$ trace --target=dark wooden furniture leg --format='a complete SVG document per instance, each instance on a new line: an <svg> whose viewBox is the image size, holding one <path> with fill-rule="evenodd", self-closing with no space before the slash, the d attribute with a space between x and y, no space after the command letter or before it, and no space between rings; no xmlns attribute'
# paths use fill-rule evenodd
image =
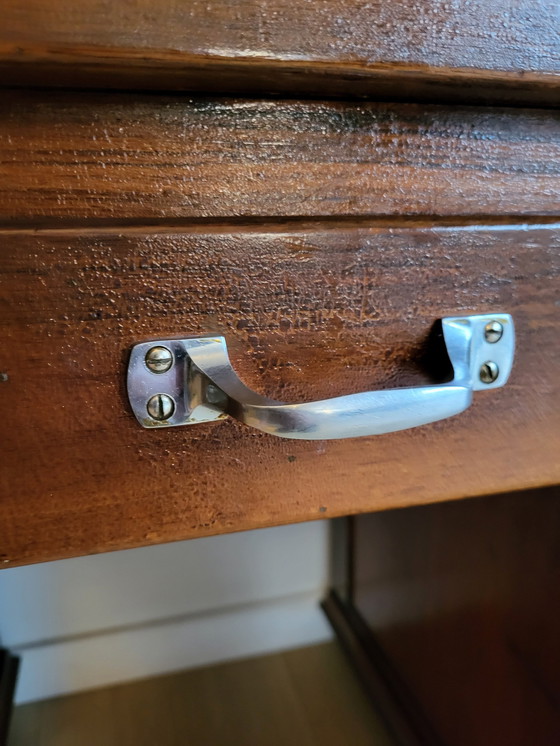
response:
<svg viewBox="0 0 560 746"><path fill-rule="evenodd" d="M8 650L2 648L0 651L0 746L6 746L11 715L13 704L13 699L19 666L19 658L10 653Z"/></svg>

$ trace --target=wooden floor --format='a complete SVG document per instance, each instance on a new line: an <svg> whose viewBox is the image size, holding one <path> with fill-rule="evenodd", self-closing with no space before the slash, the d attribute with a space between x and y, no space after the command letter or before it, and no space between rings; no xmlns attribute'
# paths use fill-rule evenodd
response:
<svg viewBox="0 0 560 746"><path fill-rule="evenodd" d="M389 746L393 743L371 707L337 643L328 643L283 653L174 674L21 706L15 709L8 746L241 746Z"/></svg>

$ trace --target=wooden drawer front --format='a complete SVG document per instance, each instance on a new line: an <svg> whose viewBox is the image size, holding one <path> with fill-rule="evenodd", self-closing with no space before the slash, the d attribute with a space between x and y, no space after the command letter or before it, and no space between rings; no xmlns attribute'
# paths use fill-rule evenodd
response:
<svg viewBox="0 0 560 746"><path fill-rule="evenodd" d="M193 100L154 96L12 93L0 112L1 321L5 340L0 358L0 398L5 459L0 506L0 548L7 565L295 521L554 483L559 477L557 298L560 227L560 119L558 112L363 103ZM296 402L428 380L419 366L432 323L442 316L497 311L512 313L519 335L513 377L502 390L477 393L473 407L459 417L413 431L356 440L320 442L282 441L229 421L155 432L141 430L130 410L125 393L126 364L132 344L152 339L201 334L225 334L235 368L250 386L271 396Z"/></svg>
<svg viewBox="0 0 560 746"><path fill-rule="evenodd" d="M203 226L187 230L138 228L42 231L3 230L0 294L3 348L0 369L10 377L0 384L1 432L4 456L0 510L0 547L6 565L263 526L554 483L560 479L560 351L557 338L560 226L390 226L363 222L352 225ZM277 398L299 401L427 380L418 365L431 324L444 315L509 311L515 319L519 342L512 377L504 389L478 393L471 408L457 417L411 431L355 440L321 442L283 441L230 421L159 431L142 430L130 412L125 393L126 362L132 344L152 338L211 332L226 335L235 367L250 386Z"/></svg>
<svg viewBox="0 0 560 746"><path fill-rule="evenodd" d="M556 0L476 0L472 2L435 3L430 0L401 0L392 4L381 0L323 0L316 2L281 0L224 0L220 3L135 0L80 0L52 0L47 4L41 0L4 0L0 44L0 68L9 82L57 86L80 85L199 90L288 92L315 95L368 95L463 100L559 101L560 49Z"/></svg>
<svg viewBox="0 0 560 746"><path fill-rule="evenodd" d="M122 223L219 218L231 219L390 216L556 216L560 208L560 115L558 111L404 105L366 103L183 100L156 96L53 94L6 94L0 113L0 223L50 224L62 221L114 221Z"/></svg>

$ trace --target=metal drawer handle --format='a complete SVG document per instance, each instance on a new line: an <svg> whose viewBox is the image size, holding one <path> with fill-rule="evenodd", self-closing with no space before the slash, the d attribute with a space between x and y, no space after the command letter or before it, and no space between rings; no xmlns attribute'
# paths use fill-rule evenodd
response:
<svg viewBox="0 0 560 746"><path fill-rule="evenodd" d="M380 434L419 426L458 414L471 404L473 391L501 387L507 380L512 366L514 350L514 328L511 316L506 313L446 318L442 320L443 337L454 373L453 381L445 384L358 393L315 402L288 404L261 396L244 385L231 366L224 337L204 337L143 343L133 347L128 370L128 394L133 411L140 424L147 428L176 426L217 420L229 415L259 430L284 438L319 440Z"/></svg>

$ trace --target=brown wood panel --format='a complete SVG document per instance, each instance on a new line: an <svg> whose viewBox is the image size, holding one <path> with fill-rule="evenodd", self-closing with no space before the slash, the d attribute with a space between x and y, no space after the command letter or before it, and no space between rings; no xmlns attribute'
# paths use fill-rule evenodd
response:
<svg viewBox="0 0 560 746"><path fill-rule="evenodd" d="M358 225L354 228L336 226L228 228L201 229L189 233L45 234L3 233L2 242L0 321L3 341L0 368L9 378L0 383L1 436L4 463L1 474L0 551L6 565L305 520L554 483L560 479L560 405L558 306L560 227L463 227L393 228ZM459 417L411 431L370 438L323 442L285 441L229 421L160 431L141 430L129 409L124 388L127 356L132 344L152 338L218 332L226 335L234 365L249 385L274 397L300 401L428 380L418 365L432 321L441 316L497 310L512 312L517 326L518 350L512 377L504 389L477 393L473 406Z"/></svg>
<svg viewBox="0 0 560 746"><path fill-rule="evenodd" d="M469 2L434 3L429 0L405 0L397 3L355 0L323 0L319 2L284 0L225 0L219 3L136 0L52 0L48 4L40 0L4 0L0 38L0 61L4 84L83 85L169 89L276 92L318 95L381 95L399 97L421 96L429 99L497 100L558 103L560 87L560 42L557 0L476 0Z"/></svg>
<svg viewBox="0 0 560 746"><path fill-rule="evenodd" d="M560 612L560 557L557 544L560 533L560 487L549 489L361 516L355 520L354 564L355 604L446 746L535 746L556 746L560 741L560 638L557 631Z"/></svg>
<svg viewBox="0 0 560 746"><path fill-rule="evenodd" d="M183 100L156 96L7 93L0 111L0 221L34 221L57 218L134 220L245 216L468 215L558 214L560 209L560 111L324 102Z"/></svg>

